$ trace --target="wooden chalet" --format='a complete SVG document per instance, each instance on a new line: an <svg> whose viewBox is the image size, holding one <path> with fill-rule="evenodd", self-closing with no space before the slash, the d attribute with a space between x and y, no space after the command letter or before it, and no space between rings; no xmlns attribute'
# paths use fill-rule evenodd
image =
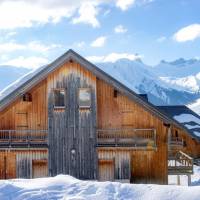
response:
<svg viewBox="0 0 200 200"><path fill-rule="evenodd" d="M199 137L192 135L184 124L180 123L160 108L149 103L145 97L137 94L101 70L73 51L69 50L55 61L32 74L13 89L9 87L0 98L0 179L17 178L32 178L46 176L54 176L61 173L72 175L80 179L90 179L120 181L138 183L149 183L168 184L168 174L192 173L193 161L191 157L200 157L200 142ZM168 154L173 146L181 144L184 148L177 149L173 157Z"/></svg>

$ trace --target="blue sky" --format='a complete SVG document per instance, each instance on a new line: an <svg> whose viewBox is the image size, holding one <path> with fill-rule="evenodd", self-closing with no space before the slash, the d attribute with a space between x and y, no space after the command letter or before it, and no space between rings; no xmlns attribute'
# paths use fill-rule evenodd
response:
<svg viewBox="0 0 200 200"><path fill-rule="evenodd" d="M120 58L128 58L133 60L139 57L147 64L153 65L158 63L161 59L172 60L182 57L187 58L200 58L200 17L199 12L200 4L200 0L91 0L37 0L33 1L29 0L2 0L0 3L0 65L6 64L34 68L52 61L70 48L72 48L79 53L93 62L97 62L114 61Z"/></svg>

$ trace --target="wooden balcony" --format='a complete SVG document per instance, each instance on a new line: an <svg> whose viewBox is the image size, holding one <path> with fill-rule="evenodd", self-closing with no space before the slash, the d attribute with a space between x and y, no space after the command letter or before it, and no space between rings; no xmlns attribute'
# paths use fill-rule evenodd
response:
<svg viewBox="0 0 200 200"><path fill-rule="evenodd" d="M22 148L25 147L47 147L47 135L48 131L46 130L0 130L0 148L4 148L11 147L15 148L16 147Z"/></svg>
<svg viewBox="0 0 200 200"><path fill-rule="evenodd" d="M97 132L97 146L100 147L105 147L110 148L115 147L125 147L139 149L139 148L146 149L152 149L156 148L156 129L135 129L131 128L131 129L126 128L122 129L98 129Z"/></svg>
<svg viewBox="0 0 200 200"><path fill-rule="evenodd" d="M183 138L177 137L171 137L170 141L170 145L173 147L183 147L184 146L184 142Z"/></svg>
<svg viewBox="0 0 200 200"><path fill-rule="evenodd" d="M169 157L168 162L168 174L171 175L182 175L193 174L193 158L192 158L186 154L181 151L180 151L173 157Z"/></svg>

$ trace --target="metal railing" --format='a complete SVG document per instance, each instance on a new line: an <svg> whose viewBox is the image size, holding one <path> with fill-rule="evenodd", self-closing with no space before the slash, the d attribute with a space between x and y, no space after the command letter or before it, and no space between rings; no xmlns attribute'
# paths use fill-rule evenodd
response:
<svg viewBox="0 0 200 200"><path fill-rule="evenodd" d="M171 174L192 174L193 172L193 158L181 151L177 152L175 156L170 158L169 157L168 164L168 173Z"/></svg>
<svg viewBox="0 0 200 200"><path fill-rule="evenodd" d="M0 146L7 146L24 145L28 145L45 144L46 146L47 142L47 135L48 131L46 130L0 130Z"/></svg>
<svg viewBox="0 0 200 200"><path fill-rule="evenodd" d="M97 132L97 146L102 147L134 147L136 148L140 147L149 148L155 148L156 146L156 129L152 128L144 129L124 128L120 128L118 129L98 129Z"/></svg>

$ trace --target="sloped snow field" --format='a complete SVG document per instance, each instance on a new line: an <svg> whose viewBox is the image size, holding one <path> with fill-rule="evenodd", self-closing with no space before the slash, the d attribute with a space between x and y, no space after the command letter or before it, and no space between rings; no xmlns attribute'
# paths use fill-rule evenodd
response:
<svg viewBox="0 0 200 200"><path fill-rule="evenodd" d="M85 181L81 181L67 175L61 175L51 178L25 179L4 180L0 181L0 200L64 200L132 200L130 199L139 200L200 200L200 167L195 167L195 173L192 180L195 186L179 186L171 185L167 186L165 185L125 184L114 182L107 182Z"/></svg>

